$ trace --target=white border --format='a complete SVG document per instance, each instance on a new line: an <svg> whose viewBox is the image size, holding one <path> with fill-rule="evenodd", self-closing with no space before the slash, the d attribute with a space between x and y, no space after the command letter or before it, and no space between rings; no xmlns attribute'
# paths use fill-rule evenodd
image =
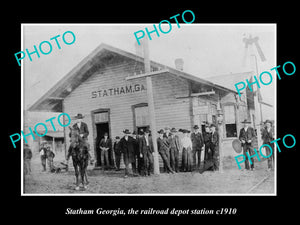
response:
<svg viewBox="0 0 300 225"><path fill-rule="evenodd" d="M274 193L270 194L255 194L247 193L243 194L239 193L235 194L231 193L227 194L206 194L208 193L200 194L184 194L186 193L178 194L150 194L152 193L144 194L93 194L86 193L76 194L77 193L61 194L52 193L48 194L30 193L24 193L24 187L23 164L23 136L21 135L21 172L21 196L277 196L277 153L278 152L274 151L275 155L274 184ZM66 26L104 26L102 25L114 26L127 25L125 26L138 25L148 25L152 23L140 23L120 24L116 23L112 24L102 23L93 24L85 23L72 23L68 24L62 23L21 23L21 51L25 50L24 49L24 41L23 34L25 25L38 26L42 25L47 26L59 26L57 25ZM209 26L221 26L234 25L241 26L245 25L260 26L266 25L271 26L271 25L275 26L275 47L274 45L275 53L275 64L277 64L277 23L264 23L260 24L250 23L229 23L223 24L213 23L211 24L207 23L201 24L197 23L193 23L192 25ZM24 126L24 106L23 102L24 98L24 76L23 76L25 64L22 59L21 64L21 126L22 130L24 129L23 124ZM275 100L274 104L275 120L275 137L277 140L277 79L273 79L275 80L274 92ZM180 26L188 26L191 24L180 24Z"/></svg>

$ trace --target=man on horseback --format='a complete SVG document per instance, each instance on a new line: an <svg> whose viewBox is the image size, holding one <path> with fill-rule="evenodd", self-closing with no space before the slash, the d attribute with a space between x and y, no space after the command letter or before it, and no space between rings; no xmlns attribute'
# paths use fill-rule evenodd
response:
<svg viewBox="0 0 300 225"><path fill-rule="evenodd" d="M74 129L78 130L79 134L79 143L82 143L87 146L88 152L88 156L90 160L91 158L91 156L89 152L90 148L88 141L87 143L89 133L87 124L81 121L84 117L82 114L78 113L76 117L75 115L76 122L73 126L73 130ZM73 148L71 144L68 151L67 160L68 160L72 153ZM71 131L69 134L69 137L71 137Z"/></svg>

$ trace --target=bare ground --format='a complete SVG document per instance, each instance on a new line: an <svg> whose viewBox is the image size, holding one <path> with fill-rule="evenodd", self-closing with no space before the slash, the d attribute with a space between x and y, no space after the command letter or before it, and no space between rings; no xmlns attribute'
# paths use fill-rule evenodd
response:
<svg viewBox="0 0 300 225"><path fill-rule="evenodd" d="M58 173L42 172L42 168L39 160L39 156L35 156L31 163L32 170L32 174L24 176L24 194L33 194L249 194L274 194L274 171L266 171L266 162L256 163L255 171L238 170L237 165L226 165L223 173L208 171L202 174L195 172L171 174L161 173L160 175L148 177L130 177L124 178L124 171L105 171L89 169L88 174L90 184L86 190L81 189L80 191L75 191L75 176L73 171Z"/></svg>

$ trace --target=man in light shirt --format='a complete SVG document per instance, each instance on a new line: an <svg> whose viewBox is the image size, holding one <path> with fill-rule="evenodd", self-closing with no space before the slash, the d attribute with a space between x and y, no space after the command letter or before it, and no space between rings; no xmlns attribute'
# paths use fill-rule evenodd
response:
<svg viewBox="0 0 300 225"><path fill-rule="evenodd" d="M181 140L181 144L183 149L182 152L182 171L185 172L191 172L192 168L192 161L193 163L192 154L192 143L191 139L188 135L189 131L185 129L182 130L184 136L183 137Z"/></svg>

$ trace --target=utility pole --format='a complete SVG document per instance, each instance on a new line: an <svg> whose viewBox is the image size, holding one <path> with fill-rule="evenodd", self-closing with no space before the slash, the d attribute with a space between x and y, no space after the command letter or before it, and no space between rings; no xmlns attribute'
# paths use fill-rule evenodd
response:
<svg viewBox="0 0 300 225"><path fill-rule="evenodd" d="M156 131L157 133L156 125L156 121L154 105L153 94L152 80L151 76L146 76L147 94L148 106L150 123L150 127L153 144L154 150L154 156L153 154L154 160L154 174L158 175L159 173L160 175L159 166L159 159L157 143L157 136ZM148 40L144 38L143 43L144 61L145 69L145 73L150 73L150 62L149 51Z"/></svg>

